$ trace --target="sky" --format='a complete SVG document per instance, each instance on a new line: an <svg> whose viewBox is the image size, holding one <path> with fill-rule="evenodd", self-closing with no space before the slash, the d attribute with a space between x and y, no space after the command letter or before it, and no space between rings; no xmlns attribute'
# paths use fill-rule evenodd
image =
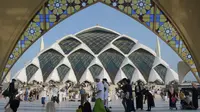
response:
<svg viewBox="0 0 200 112"><path fill-rule="evenodd" d="M53 28L43 35L45 46L45 48L47 48L58 40L67 35L76 33L87 28L97 25L111 29L120 33L123 34L127 35L136 39L141 43L149 47L154 50L155 50L156 44L156 35L151 31L141 24L135 20L124 14L116 10L101 3L98 3L78 12L68 18L64 20ZM40 43L41 39L38 39L21 57L13 67L11 71L12 76L14 76L17 72L18 71L23 68L24 65L29 62L39 53L40 47ZM177 63L182 60L181 59L169 46L160 39L161 53L162 59L164 59L170 66L173 70L177 71ZM185 78L187 80L196 80L190 71Z"/></svg>

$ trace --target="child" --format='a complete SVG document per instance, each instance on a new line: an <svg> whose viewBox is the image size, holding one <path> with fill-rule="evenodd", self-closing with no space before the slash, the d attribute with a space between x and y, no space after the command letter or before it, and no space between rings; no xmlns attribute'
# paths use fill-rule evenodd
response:
<svg viewBox="0 0 200 112"><path fill-rule="evenodd" d="M147 111L151 111L151 107L154 106L154 102L153 95L147 90L145 90L145 100L147 100L147 107L148 107Z"/></svg>

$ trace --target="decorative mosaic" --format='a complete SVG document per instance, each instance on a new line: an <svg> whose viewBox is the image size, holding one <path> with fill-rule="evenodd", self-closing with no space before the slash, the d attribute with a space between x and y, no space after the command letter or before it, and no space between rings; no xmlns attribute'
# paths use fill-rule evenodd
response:
<svg viewBox="0 0 200 112"><path fill-rule="evenodd" d="M192 69L193 74L198 74L193 60L191 55L183 42L181 37L178 33L176 29L171 23L170 21L164 13L156 5L153 1L154 0L48 0L42 7L35 15L31 20L22 34L15 47L10 55L4 70L4 75L8 72L18 59L27 49L29 47L39 38L46 32L57 24L71 15L95 3L100 2L101 2L122 12L126 14L141 23L149 29L153 31L155 33L173 49Z"/></svg>

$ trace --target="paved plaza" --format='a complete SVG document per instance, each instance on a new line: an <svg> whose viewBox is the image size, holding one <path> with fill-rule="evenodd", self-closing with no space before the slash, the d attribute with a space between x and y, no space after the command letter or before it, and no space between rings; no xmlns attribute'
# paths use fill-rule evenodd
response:
<svg viewBox="0 0 200 112"><path fill-rule="evenodd" d="M39 101L35 101L33 102L21 102L21 104L18 110L18 112L45 112L45 107L42 107ZM58 105L56 105L56 112L75 112L75 111L79 104L79 102L71 102L65 101L67 102L63 102ZM161 101L160 99L157 99L155 100L156 106L155 108L152 108L152 112L172 112L170 111L168 106L168 102ZM112 112L124 112L123 108L121 104L121 100L117 100L110 103L110 106L112 106ZM179 109L177 111L175 110L171 110L173 111L180 112L199 112L200 110L181 110L180 111L180 106L178 101L177 106ZM0 102L0 112L4 112L4 108L6 101L7 100L1 99ZM144 104L144 111L138 110L138 112L146 112L146 104ZM93 103L92 104L93 106Z"/></svg>

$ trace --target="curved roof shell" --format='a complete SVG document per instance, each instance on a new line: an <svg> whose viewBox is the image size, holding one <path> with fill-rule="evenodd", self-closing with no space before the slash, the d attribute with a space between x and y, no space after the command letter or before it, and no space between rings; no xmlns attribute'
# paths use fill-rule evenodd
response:
<svg viewBox="0 0 200 112"><path fill-rule="evenodd" d="M49 81L62 82L71 81L77 83L77 82L81 83L85 81L94 82L94 79L98 77L99 79L107 78L108 82L114 83L118 83L122 78L128 78L134 83L139 80L144 82L144 83L157 81L166 83L167 84L171 81L178 81L178 74L172 70L169 66L165 61L158 57L154 51L148 47L140 43L135 39L106 28L99 26L95 26L79 32L74 35L68 35L57 41L52 45L48 48L41 51L32 61L29 65L36 70L35 71L27 69L28 66L26 66L15 75L15 78L22 82L26 82L31 83L32 81L43 82L48 83Z"/></svg>

